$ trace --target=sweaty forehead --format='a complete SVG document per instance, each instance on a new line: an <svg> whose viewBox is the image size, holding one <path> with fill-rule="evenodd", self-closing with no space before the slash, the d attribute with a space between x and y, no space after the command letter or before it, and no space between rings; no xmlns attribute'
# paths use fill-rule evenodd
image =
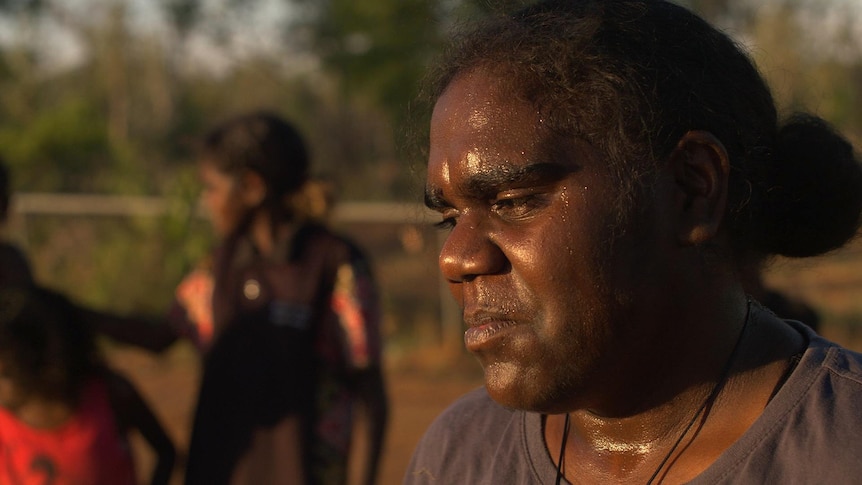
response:
<svg viewBox="0 0 862 485"><path fill-rule="evenodd" d="M521 99L501 79L478 70L462 74L455 78L440 97L435 107L431 122L429 161L429 182L436 178L441 182L447 182L452 171L458 168L474 172L481 171L491 165L520 165L537 156L547 138L542 119L537 109Z"/></svg>
<svg viewBox="0 0 862 485"><path fill-rule="evenodd" d="M504 132L542 122L537 110L519 97L509 83L497 76L482 70L473 70L461 74L452 81L437 101L432 118L432 129L448 128L479 134L483 133L500 135Z"/></svg>

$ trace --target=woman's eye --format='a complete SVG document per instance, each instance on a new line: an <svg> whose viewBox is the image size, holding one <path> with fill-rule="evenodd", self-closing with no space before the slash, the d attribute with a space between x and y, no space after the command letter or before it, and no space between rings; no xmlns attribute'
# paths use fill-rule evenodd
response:
<svg viewBox="0 0 862 485"><path fill-rule="evenodd" d="M515 219L525 217L530 215L534 209L538 208L541 204L541 198L532 194L525 196L497 199L491 207L494 212L502 217Z"/></svg>
<svg viewBox="0 0 862 485"><path fill-rule="evenodd" d="M457 222L458 212L452 209L440 210L439 214L442 220L438 222L433 224L433 228L444 230L450 230L455 227Z"/></svg>
<svg viewBox="0 0 862 485"><path fill-rule="evenodd" d="M438 222L433 224L433 228L444 230L448 230L452 229L456 225L456 221L454 217L448 217Z"/></svg>

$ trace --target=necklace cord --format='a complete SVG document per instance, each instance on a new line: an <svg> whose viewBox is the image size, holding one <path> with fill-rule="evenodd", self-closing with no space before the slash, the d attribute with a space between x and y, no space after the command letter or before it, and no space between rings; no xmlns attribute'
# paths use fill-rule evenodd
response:
<svg viewBox="0 0 862 485"><path fill-rule="evenodd" d="M558 462L557 466L556 485L560 485L561 483L563 472L563 467L564 453L566 448L566 444L568 436L570 424L570 415L566 412L565 417L564 426L562 438L562 442L559 454Z"/></svg>
<svg viewBox="0 0 862 485"><path fill-rule="evenodd" d="M647 482L647 485L651 485L692 427L697 419L706 408L711 406L726 383L737 354L742 342L744 334L749 322L751 307L751 300L748 301L745 319L732 351L726 362L718 380L710 393L698 409L668 452L662 460Z"/></svg>
<svg viewBox="0 0 862 485"><path fill-rule="evenodd" d="M732 366L735 360L749 322L752 304L751 299L748 299L745 320L732 350L713 389L689 421L673 445L662 460L647 482L647 485L651 485L697 420L703 411L712 405L729 377ZM557 466L556 485L560 485L563 477L563 462L570 425L570 415L566 412L565 417L562 439Z"/></svg>

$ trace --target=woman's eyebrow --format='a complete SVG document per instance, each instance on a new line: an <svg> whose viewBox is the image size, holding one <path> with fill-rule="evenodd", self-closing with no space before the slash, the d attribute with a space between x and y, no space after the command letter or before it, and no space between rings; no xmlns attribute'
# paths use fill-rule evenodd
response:
<svg viewBox="0 0 862 485"><path fill-rule="evenodd" d="M577 169L556 163L546 162L538 162L533 164L516 166L508 165L497 165L486 168L478 172L471 174L465 182L463 188L466 193L473 196L486 197L495 195L502 187L506 187L530 184L547 183L559 180Z"/></svg>
<svg viewBox="0 0 862 485"><path fill-rule="evenodd" d="M460 187L453 188L459 193L468 197L483 199L494 197L502 188L554 182L579 169L577 166L571 167L549 162L540 162L521 166L501 165L484 168L480 171L470 174ZM425 190L424 203L428 208L436 210L444 209L451 206L443 194L443 188L428 185Z"/></svg>

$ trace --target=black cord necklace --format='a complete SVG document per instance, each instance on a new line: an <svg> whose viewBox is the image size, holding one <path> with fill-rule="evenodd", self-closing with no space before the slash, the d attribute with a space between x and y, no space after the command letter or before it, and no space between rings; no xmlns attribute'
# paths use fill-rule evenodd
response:
<svg viewBox="0 0 862 485"><path fill-rule="evenodd" d="M569 431L570 423L570 417L569 413L565 413L565 418L563 431L562 438L562 444L560 449L558 462L557 466L556 485L560 485L562 477L564 454Z"/></svg>
<svg viewBox="0 0 862 485"><path fill-rule="evenodd" d="M744 334L749 322L751 310L751 298L747 303L747 307L745 319L732 351L726 362L718 380L710 393L692 417L685 427L682 432L662 460L647 482L647 485L651 485L672 455L704 410L711 406L726 383L742 341ZM566 412L561 445L557 467L556 481L556 485L560 485L563 477L563 466L564 456L570 425L570 415Z"/></svg>

